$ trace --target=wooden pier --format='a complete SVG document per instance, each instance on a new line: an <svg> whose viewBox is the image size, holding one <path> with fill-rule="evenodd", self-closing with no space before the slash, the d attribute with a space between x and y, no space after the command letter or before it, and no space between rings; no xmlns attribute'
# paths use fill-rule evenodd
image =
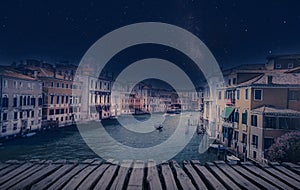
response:
<svg viewBox="0 0 300 190"><path fill-rule="evenodd" d="M98 159L89 159L82 162L61 160L54 161L32 160L27 162L19 161L8 161L0 164L0 189L30 189L34 190L51 189L84 189L97 189L101 190L106 189L127 189L131 190L140 189L152 189L156 190L165 189L215 189L219 190L224 189L285 189L300 189L300 165L289 163L271 163L268 165L256 165L250 162L241 163L236 165L230 165L222 161L209 162L202 165L199 161L186 161L182 163L182 168L176 161L164 162L158 165L154 161L150 160L148 162L125 160L120 163L116 161L110 160L103 162Z"/></svg>

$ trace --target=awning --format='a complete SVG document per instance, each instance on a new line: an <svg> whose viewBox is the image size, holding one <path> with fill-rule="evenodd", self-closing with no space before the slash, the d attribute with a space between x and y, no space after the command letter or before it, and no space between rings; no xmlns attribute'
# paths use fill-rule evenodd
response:
<svg viewBox="0 0 300 190"><path fill-rule="evenodd" d="M226 107L223 111L221 117L225 119L228 119L230 115L231 115L234 110L234 108L232 107Z"/></svg>

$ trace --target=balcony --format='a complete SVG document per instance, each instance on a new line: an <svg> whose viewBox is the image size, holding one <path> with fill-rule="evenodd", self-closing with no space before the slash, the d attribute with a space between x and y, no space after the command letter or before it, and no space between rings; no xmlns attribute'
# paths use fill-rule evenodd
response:
<svg viewBox="0 0 300 190"><path fill-rule="evenodd" d="M223 121L223 124L221 124L225 127L232 128L234 128L234 123L230 121Z"/></svg>
<svg viewBox="0 0 300 190"><path fill-rule="evenodd" d="M246 124L242 124L242 130L246 132L247 132L247 125Z"/></svg>

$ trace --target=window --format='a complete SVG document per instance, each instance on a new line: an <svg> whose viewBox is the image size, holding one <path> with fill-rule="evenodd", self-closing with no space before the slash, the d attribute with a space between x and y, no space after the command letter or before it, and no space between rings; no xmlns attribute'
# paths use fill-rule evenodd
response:
<svg viewBox="0 0 300 190"><path fill-rule="evenodd" d="M239 112L235 111L237 112L234 112L234 122L239 122Z"/></svg>
<svg viewBox="0 0 300 190"><path fill-rule="evenodd" d="M17 88L17 81L14 81L13 83L13 87L16 88Z"/></svg>
<svg viewBox="0 0 300 190"><path fill-rule="evenodd" d="M298 91L292 90L290 90L288 94L288 99L291 100L297 100L298 98Z"/></svg>
<svg viewBox="0 0 300 190"><path fill-rule="evenodd" d="M256 159L257 155L256 151L253 151L253 158Z"/></svg>
<svg viewBox="0 0 300 190"><path fill-rule="evenodd" d="M274 117L264 117L264 128L271 128L275 129L276 127L276 118Z"/></svg>
<svg viewBox="0 0 300 190"><path fill-rule="evenodd" d="M234 139L237 140L238 140L239 131L238 133L238 131L234 131Z"/></svg>
<svg viewBox="0 0 300 190"><path fill-rule="evenodd" d="M38 106L42 106L43 102L42 97L39 97L38 100Z"/></svg>
<svg viewBox="0 0 300 190"><path fill-rule="evenodd" d="M17 107L17 97L16 95L13 99L13 107Z"/></svg>
<svg viewBox="0 0 300 190"><path fill-rule="evenodd" d="M248 144L247 143L247 135L244 133L243 132L242 139L242 143Z"/></svg>
<svg viewBox="0 0 300 190"><path fill-rule="evenodd" d="M245 99L248 100L248 89L245 89Z"/></svg>
<svg viewBox="0 0 300 190"><path fill-rule="evenodd" d="M254 92L254 100L262 100L262 90L260 89L255 89Z"/></svg>
<svg viewBox="0 0 300 190"><path fill-rule="evenodd" d="M247 126L247 112L246 110L243 114L242 112L242 124L246 124Z"/></svg>
<svg viewBox="0 0 300 190"><path fill-rule="evenodd" d="M14 112L14 119L17 120L18 118L18 112Z"/></svg>
<svg viewBox="0 0 300 190"><path fill-rule="evenodd" d="M234 85L238 83L237 82L236 78L233 78L233 83Z"/></svg>
<svg viewBox="0 0 300 190"><path fill-rule="evenodd" d="M27 111L27 118L31 117L30 116L30 111Z"/></svg>
<svg viewBox="0 0 300 190"><path fill-rule="evenodd" d="M61 109L60 112L62 114L64 114L65 110L63 109Z"/></svg>
<svg viewBox="0 0 300 190"><path fill-rule="evenodd" d="M31 99L31 105L34 106L35 106L35 102L36 100L33 96Z"/></svg>
<svg viewBox="0 0 300 190"><path fill-rule="evenodd" d="M258 146L258 136L256 135L252 135L252 144L256 149Z"/></svg>
<svg viewBox="0 0 300 190"><path fill-rule="evenodd" d="M19 103L20 106L24 105L23 104L23 96L20 96Z"/></svg>
<svg viewBox="0 0 300 190"><path fill-rule="evenodd" d="M53 104L54 100L54 95L50 95L50 104Z"/></svg>
<svg viewBox="0 0 300 190"><path fill-rule="evenodd" d="M34 111L31 111L31 116L33 119L34 115Z"/></svg>
<svg viewBox="0 0 300 190"><path fill-rule="evenodd" d="M69 86L70 85L66 84L66 88L69 88Z"/></svg>
<svg viewBox="0 0 300 190"><path fill-rule="evenodd" d="M22 119L23 117L23 112L19 112L19 118Z"/></svg>
<svg viewBox="0 0 300 190"><path fill-rule="evenodd" d="M5 94L3 98L2 96L2 107L3 107L7 108L8 106L9 99L8 98Z"/></svg>
<svg viewBox="0 0 300 190"><path fill-rule="evenodd" d="M292 69L293 67L293 63L288 63L288 69Z"/></svg>
<svg viewBox="0 0 300 190"><path fill-rule="evenodd" d="M58 89L60 87L60 83L57 83L56 86Z"/></svg>
<svg viewBox="0 0 300 190"><path fill-rule="evenodd" d="M54 82L51 82L50 86L53 87L54 87Z"/></svg>
<svg viewBox="0 0 300 190"><path fill-rule="evenodd" d="M55 114L60 114L60 110L58 109L56 109L55 112Z"/></svg>
<svg viewBox="0 0 300 190"><path fill-rule="evenodd" d="M228 84L230 87L231 83L231 79L228 80Z"/></svg>
<svg viewBox="0 0 300 190"><path fill-rule="evenodd" d="M52 109L49 110L49 115L54 115L54 110Z"/></svg>
<svg viewBox="0 0 300 190"><path fill-rule="evenodd" d="M17 124L14 124L13 126L13 130L17 130Z"/></svg>
<svg viewBox="0 0 300 190"><path fill-rule="evenodd" d="M57 94L56 100L56 104L59 104L60 100L60 96L58 95Z"/></svg>
<svg viewBox="0 0 300 190"><path fill-rule="evenodd" d="M218 93L218 99L221 100L222 94L222 92L220 90Z"/></svg>
<svg viewBox="0 0 300 190"><path fill-rule="evenodd" d="M240 97L240 90L237 90L237 98L239 101Z"/></svg>
<svg viewBox="0 0 300 190"><path fill-rule="evenodd" d="M69 95L68 97L66 94L66 98L65 103L68 104Z"/></svg>
<svg viewBox="0 0 300 190"><path fill-rule="evenodd" d="M276 64L275 67L276 69L280 69L281 68L281 64Z"/></svg>
<svg viewBox="0 0 300 190"><path fill-rule="evenodd" d="M61 99L61 103L64 104L64 96L62 96Z"/></svg>
<svg viewBox="0 0 300 190"><path fill-rule="evenodd" d="M3 81L3 85L6 89L8 86L8 81L6 80Z"/></svg>
<svg viewBox="0 0 300 190"><path fill-rule="evenodd" d="M64 88L64 83L63 84L62 82L61 87Z"/></svg>
<svg viewBox="0 0 300 190"><path fill-rule="evenodd" d="M251 125L253 126L257 126L257 115L251 115Z"/></svg>

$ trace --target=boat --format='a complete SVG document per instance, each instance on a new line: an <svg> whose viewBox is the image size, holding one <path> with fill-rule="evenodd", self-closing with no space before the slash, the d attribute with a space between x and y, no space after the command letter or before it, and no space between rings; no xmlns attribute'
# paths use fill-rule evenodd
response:
<svg viewBox="0 0 300 190"><path fill-rule="evenodd" d="M180 114L181 112L181 105L179 104L171 104L169 108L167 109L167 113L170 114Z"/></svg>
<svg viewBox="0 0 300 190"><path fill-rule="evenodd" d="M161 124L153 126L158 130L161 130L163 127L163 125Z"/></svg>
<svg viewBox="0 0 300 190"><path fill-rule="evenodd" d="M24 138L28 137L32 137L32 136L36 135L36 132L31 132L29 133L23 134L22 137Z"/></svg>

